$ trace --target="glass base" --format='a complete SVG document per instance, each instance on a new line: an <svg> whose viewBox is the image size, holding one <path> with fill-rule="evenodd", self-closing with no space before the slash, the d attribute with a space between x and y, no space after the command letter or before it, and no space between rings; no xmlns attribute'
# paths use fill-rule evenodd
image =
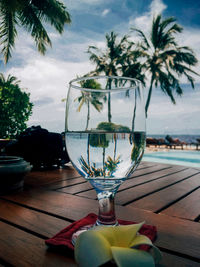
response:
<svg viewBox="0 0 200 267"><path fill-rule="evenodd" d="M116 222L113 224L104 224L102 223L98 220L97 220L94 226L101 226L110 227L114 227L119 225L118 221L114 221Z"/></svg>
<svg viewBox="0 0 200 267"><path fill-rule="evenodd" d="M94 229L95 228L100 226L113 227L119 226L119 224L117 220L116 223L112 225L111 224L109 225L102 224L97 220L95 224L92 224L86 225L80 228L79 230L74 233L73 234L71 240L72 244L75 246L76 241L79 235L84 232L90 230Z"/></svg>

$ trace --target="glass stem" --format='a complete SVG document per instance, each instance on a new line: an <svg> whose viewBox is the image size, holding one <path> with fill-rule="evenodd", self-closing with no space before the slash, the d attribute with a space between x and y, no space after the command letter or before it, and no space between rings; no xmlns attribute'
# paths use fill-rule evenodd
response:
<svg viewBox="0 0 200 267"><path fill-rule="evenodd" d="M115 211L114 200L115 192L117 191L100 191L102 192L98 192L97 195L99 203L99 211L98 218L96 224L97 225L107 225L114 226L118 224L117 219L116 221Z"/></svg>

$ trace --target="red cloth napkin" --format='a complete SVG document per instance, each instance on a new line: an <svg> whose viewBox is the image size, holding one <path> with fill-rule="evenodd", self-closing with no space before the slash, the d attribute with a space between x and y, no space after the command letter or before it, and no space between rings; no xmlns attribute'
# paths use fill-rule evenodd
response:
<svg viewBox="0 0 200 267"><path fill-rule="evenodd" d="M87 225L95 223L97 219L97 215L92 213L90 213L85 217L73 223L62 230L61 231L51 238L45 241L46 244L51 247L61 247L65 248L66 247L72 250L74 250L74 246L71 242L71 240L73 233L77 231L81 228ZM144 224L140 230L140 234L146 235L152 242L156 239L157 230L155 226L149 225ZM122 225L126 225L133 224L136 222L122 220L118 220L119 224ZM148 250L148 246L146 245L142 245L144 246L140 246L140 249L147 250Z"/></svg>

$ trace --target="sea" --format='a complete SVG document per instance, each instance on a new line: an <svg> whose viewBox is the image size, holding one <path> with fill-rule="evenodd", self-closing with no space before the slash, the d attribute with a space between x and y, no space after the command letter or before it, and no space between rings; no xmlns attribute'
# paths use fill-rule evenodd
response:
<svg viewBox="0 0 200 267"><path fill-rule="evenodd" d="M169 135L174 139L174 138L178 138L181 141L183 141L189 144L192 143L197 143L197 139L200 139L200 134L198 135L194 135L178 134L171 134L173 135ZM147 134L147 137L158 138L164 138L165 140L166 134L165 135L153 134Z"/></svg>

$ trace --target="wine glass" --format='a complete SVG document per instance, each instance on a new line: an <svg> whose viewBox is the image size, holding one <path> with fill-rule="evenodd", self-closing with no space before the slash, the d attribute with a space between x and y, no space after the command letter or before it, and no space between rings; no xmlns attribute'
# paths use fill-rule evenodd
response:
<svg viewBox="0 0 200 267"><path fill-rule="evenodd" d="M135 170L142 158L145 146L145 141L146 137L145 130L145 112L143 98L143 90L141 84L138 80L130 78L113 76L96 76L92 77L85 77L71 80L67 98L66 111L66 128L65 132L66 146L69 156L73 165L80 174L93 186L96 191L99 203L99 211L96 225L105 225L114 226L118 224L115 214L114 201L114 197L119 187L130 175Z"/></svg>

